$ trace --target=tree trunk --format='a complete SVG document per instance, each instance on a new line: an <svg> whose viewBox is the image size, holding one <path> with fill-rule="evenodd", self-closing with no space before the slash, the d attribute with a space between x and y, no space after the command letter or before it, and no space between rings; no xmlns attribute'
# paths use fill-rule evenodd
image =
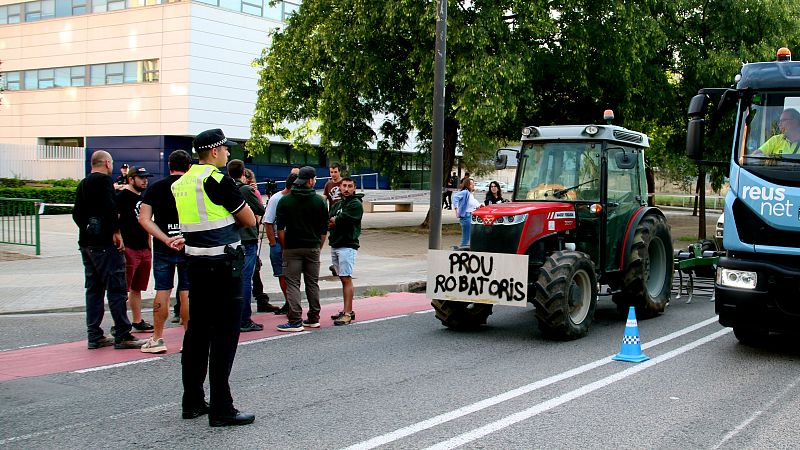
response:
<svg viewBox="0 0 800 450"><path fill-rule="evenodd" d="M446 116L444 123L443 167L443 178L445 185L455 161L455 151L458 141L458 122L454 119ZM420 228L425 229L429 229L430 225L430 210L429 210L424 220L420 225Z"/></svg>

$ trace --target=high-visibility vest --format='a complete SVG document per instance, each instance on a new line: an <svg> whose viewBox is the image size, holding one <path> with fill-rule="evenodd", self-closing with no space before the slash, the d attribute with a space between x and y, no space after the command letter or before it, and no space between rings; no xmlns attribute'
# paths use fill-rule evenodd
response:
<svg viewBox="0 0 800 450"><path fill-rule="evenodd" d="M211 201L204 189L204 183L207 178L212 177L219 183L224 176L217 168L211 165L199 165L191 165L189 170L171 185L172 192L175 197L181 231L185 240L185 254L191 256L219 256L225 254L225 247L229 245L234 248L240 245L240 239L233 215L222 206Z"/></svg>

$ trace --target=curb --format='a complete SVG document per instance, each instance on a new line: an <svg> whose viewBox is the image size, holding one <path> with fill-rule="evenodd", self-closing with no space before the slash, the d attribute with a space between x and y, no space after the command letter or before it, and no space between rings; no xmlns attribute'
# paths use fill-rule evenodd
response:
<svg viewBox="0 0 800 450"><path fill-rule="evenodd" d="M426 291L427 281L412 281L403 283L365 286L358 286L354 287L354 297L365 297L367 291L403 292L419 293ZM37 309L24 310L9 312L0 312L0 317L7 316L34 314L85 312L85 306L72 306L72 307ZM320 289L320 301L329 301L341 299L341 288L327 288L325 289ZM152 309L154 298L142 298L142 309ZM267 295L271 298L282 298L282 292L268 292ZM304 291L301 291L301 302L306 303L306 295ZM255 314L255 300L251 304ZM108 305L104 304L105 311L108 312ZM372 292L372 296L377 295Z"/></svg>

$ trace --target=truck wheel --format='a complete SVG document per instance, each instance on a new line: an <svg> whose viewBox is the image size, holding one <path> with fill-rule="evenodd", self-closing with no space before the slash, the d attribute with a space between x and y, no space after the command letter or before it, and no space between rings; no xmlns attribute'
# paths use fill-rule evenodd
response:
<svg viewBox="0 0 800 450"><path fill-rule="evenodd" d="M673 248L669 227L664 218L658 215L648 215L641 220L632 238L631 254L627 266L623 272L621 292L612 297L619 311L626 312L629 306L635 306L638 318L650 318L664 312L670 298L673 270Z"/></svg>
<svg viewBox="0 0 800 450"><path fill-rule="evenodd" d="M769 333L768 330L761 328L749 326L735 326L733 329L734 335L741 344L749 346L758 347L764 346L767 342Z"/></svg>
<svg viewBox="0 0 800 450"><path fill-rule="evenodd" d="M468 330L475 329L482 325L486 324L488 316L492 314L492 305L488 304L459 302L434 299L431 303L435 310L435 316L441 321L443 325L451 329L460 330Z"/></svg>
<svg viewBox="0 0 800 450"><path fill-rule="evenodd" d="M597 299L597 286L593 263L588 255L574 251L557 251L549 256L540 270L535 285L534 303L536 308L536 317L540 328L545 335L558 339L571 340L586 336L593 320Z"/></svg>

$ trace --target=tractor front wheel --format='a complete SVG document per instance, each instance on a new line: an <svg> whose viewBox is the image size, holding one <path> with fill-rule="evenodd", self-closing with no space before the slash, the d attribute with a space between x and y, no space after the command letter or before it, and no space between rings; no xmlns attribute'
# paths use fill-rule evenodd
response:
<svg viewBox="0 0 800 450"><path fill-rule="evenodd" d="M557 251L549 256L540 270L535 285L535 296L533 300L536 308L536 317L541 331L549 337L565 340L577 339L586 335L593 320L597 299L597 285L593 263L587 254L575 251Z"/></svg>
<svg viewBox="0 0 800 450"><path fill-rule="evenodd" d="M441 322L445 326L451 329L460 330L468 330L475 329L482 325L486 324L488 316L492 314L492 304L486 304L449 301L434 299L431 303L435 310L435 315Z"/></svg>
<svg viewBox="0 0 800 450"><path fill-rule="evenodd" d="M637 318L647 318L656 316L664 311L670 299L671 285L673 273L673 247L669 227L665 219L659 215L649 215L644 217L638 225L632 238L631 252L622 279L622 288L620 293L614 295L613 300L621 312L626 312L629 306L636 306Z"/></svg>

